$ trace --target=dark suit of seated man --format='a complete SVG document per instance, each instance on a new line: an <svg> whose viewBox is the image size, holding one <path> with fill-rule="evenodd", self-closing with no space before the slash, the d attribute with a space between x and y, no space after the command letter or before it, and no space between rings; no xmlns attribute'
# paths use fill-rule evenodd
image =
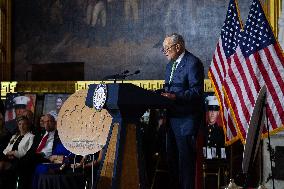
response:
<svg viewBox="0 0 284 189"><path fill-rule="evenodd" d="M51 162L50 159L53 159L52 153L57 144L61 143L56 128L56 123L55 119L52 115L48 114L46 114L43 118L43 122L46 132L35 136L34 142L31 148L26 155L22 159L20 163L20 175L19 188L30 188L31 186L33 173L37 164L42 163L46 163Z"/></svg>
<svg viewBox="0 0 284 189"><path fill-rule="evenodd" d="M196 152L195 148L197 131L202 123L203 113L203 95L204 69L202 64L199 59L185 49L185 43L183 37L180 35L175 33L166 37L163 43L163 52L170 62L166 65L165 84L165 91L162 95L175 101L175 107L169 111L170 127L167 136L167 141L168 165L170 174L173 181L173 185L172 188L194 189L195 185L195 168Z"/></svg>

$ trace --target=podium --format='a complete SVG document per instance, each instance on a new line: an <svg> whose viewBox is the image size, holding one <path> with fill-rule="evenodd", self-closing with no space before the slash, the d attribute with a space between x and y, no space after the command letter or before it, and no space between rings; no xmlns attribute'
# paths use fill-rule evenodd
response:
<svg viewBox="0 0 284 189"><path fill-rule="evenodd" d="M122 188L120 189L129 188L145 188L145 177L140 144L138 124L140 118L147 109L166 108L170 108L174 105L173 101L154 92L146 90L132 84L114 84L107 84L107 97L105 107L113 117L113 120L104 152L103 159L99 169L94 188L104 189L115 188ZM91 108L93 107L93 97L96 86L94 83L93 85L89 85L88 93L86 99L86 105Z"/></svg>

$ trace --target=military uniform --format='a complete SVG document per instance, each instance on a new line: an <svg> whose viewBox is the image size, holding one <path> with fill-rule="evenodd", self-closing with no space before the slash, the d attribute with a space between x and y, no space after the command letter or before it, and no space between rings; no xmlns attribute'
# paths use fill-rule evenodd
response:
<svg viewBox="0 0 284 189"><path fill-rule="evenodd" d="M221 156L221 148L225 147L224 146L225 141L224 140L224 133L222 127L218 126L218 124L214 123L216 124L210 125L209 123L206 127L205 134L205 146L208 147L214 147L216 148L217 158L220 158Z"/></svg>

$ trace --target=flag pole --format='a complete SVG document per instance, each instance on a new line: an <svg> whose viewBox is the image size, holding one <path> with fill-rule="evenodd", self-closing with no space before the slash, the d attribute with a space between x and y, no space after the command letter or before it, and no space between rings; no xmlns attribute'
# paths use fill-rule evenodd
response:
<svg viewBox="0 0 284 189"><path fill-rule="evenodd" d="M266 124L268 136L268 146L269 146L268 148L270 160L271 176L272 181L273 189L275 189L274 176L273 171L272 160L271 143L269 131L268 119L267 104L268 106L266 99L265 101L266 97L266 93L265 95L265 99L264 97L265 103L265 108L266 116L266 120L267 124Z"/></svg>

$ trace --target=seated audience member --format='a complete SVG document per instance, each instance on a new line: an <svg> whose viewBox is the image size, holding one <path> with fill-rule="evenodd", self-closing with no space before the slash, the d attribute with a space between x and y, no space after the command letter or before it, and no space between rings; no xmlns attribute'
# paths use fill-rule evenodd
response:
<svg viewBox="0 0 284 189"><path fill-rule="evenodd" d="M18 127L18 131L19 130L17 134L13 135L8 145L3 152L3 154L2 158L0 162L0 171L2 170L6 170L13 166L13 164L18 162L18 160L24 156L31 147L33 143L34 135L30 133L30 128L28 118L24 116L22 116L17 118Z"/></svg>
<svg viewBox="0 0 284 189"><path fill-rule="evenodd" d="M57 144L56 145L53 150L52 154L49 158L50 163L42 163L37 165L35 169L33 180L33 189L37 189L38 187L38 180L40 175L48 173L53 173L62 172L64 168L68 166L69 161L72 161L74 157L74 154L73 154L65 148L61 142Z"/></svg>
<svg viewBox="0 0 284 189"><path fill-rule="evenodd" d="M45 133L36 135L34 139L34 142L31 148L24 158L21 160L20 165L20 188L29 188L31 187L32 179L32 175L37 165L41 163L50 163L50 158L52 158L52 155L53 151L57 144L61 143L56 128L56 122L53 116L49 114L46 114L43 119L43 123L45 128Z"/></svg>
<svg viewBox="0 0 284 189"><path fill-rule="evenodd" d="M100 163L102 159L103 149L98 152L94 154L90 154L85 156L81 159L80 163L76 163L74 166L72 163L71 168L74 168L72 167L76 168L91 169L92 167L92 163L94 167L97 167Z"/></svg>
<svg viewBox="0 0 284 189"><path fill-rule="evenodd" d="M216 96L209 96L205 99L208 101L208 110L207 125L205 128L205 146L211 148L216 148L216 156L211 158L221 158L221 148L223 148L225 143L225 140L223 128L220 126L219 126L217 122L219 114L219 105Z"/></svg>
<svg viewBox="0 0 284 189"><path fill-rule="evenodd" d="M17 118L18 127L18 131L19 130L17 134L13 135L9 143L3 152L1 156L0 163L0 174L1 172L0 181L0 188L9 188L15 186L15 177L17 172L18 164L21 158L25 155L32 145L34 137L34 136L30 131L30 127L28 123L28 118L27 118L23 116Z"/></svg>
<svg viewBox="0 0 284 189"><path fill-rule="evenodd" d="M34 128L35 130L34 125L34 115L32 111L27 109L25 109L22 114L22 115L27 117L28 118L30 127L32 132L34 132Z"/></svg>
<svg viewBox="0 0 284 189"><path fill-rule="evenodd" d="M45 128L43 122L44 116L46 115L42 115L39 120L39 126L35 127L35 135L43 135L45 132Z"/></svg>
<svg viewBox="0 0 284 189"><path fill-rule="evenodd" d="M3 116L4 114L4 110L5 110L3 101L0 99L0 112Z"/></svg>
<svg viewBox="0 0 284 189"><path fill-rule="evenodd" d="M90 154L86 156L85 156L81 159L80 163L72 164L71 163L71 168L75 168L76 172L84 171L84 176L88 184L86 187L87 188L91 188L92 184L91 182L92 178L91 179L92 173L92 168L94 177L93 183L97 182L96 181L95 178L96 180L97 171L99 170L99 166L101 162L103 154L104 148L98 152L94 154Z"/></svg>
<svg viewBox="0 0 284 189"><path fill-rule="evenodd" d="M23 113L26 109L27 104L30 100L31 99L25 96L18 96L13 99L15 112L15 119L10 120L5 123L5 127L8 132L10 136L10 137L15 134L18 130L17 125L17 121L16 121L18 117L23 115Z"/></svg>
<svg viewBox="0 0 284 189"><path fill-rule="evenodd" d="M9 141L9 138L10 140L8 133L7 135L7 131L4 126L4 113L3 115L1 111L0 114L0 152L4 152L3 151L7 145Z"/></svg>

